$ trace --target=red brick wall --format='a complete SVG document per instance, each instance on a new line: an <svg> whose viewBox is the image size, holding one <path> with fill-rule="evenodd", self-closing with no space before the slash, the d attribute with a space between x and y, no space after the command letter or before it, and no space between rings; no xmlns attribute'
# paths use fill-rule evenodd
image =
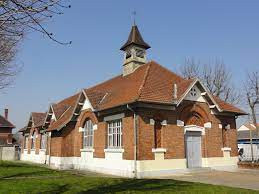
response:
<svg viewBox="0 0 259 194"><path fill-rule="evenodd" d="M0 137L1 141L4 141L6 143L12 143L12 128L7 128L3 127L5 128L0 128Z"/></svg>
<svg viewBox="0 0 259 194"><path fill-rule="evenodd" d="M197 112L201 119L201 125L207 122L212 122L212 128L206 129L205 135L202 138L202 157L222 157L223 153L221 149L223 144L222 139L222 129L218 128L220 123L231 123L231 130L227 130L227 140L228 146L232 148L231 156L237 156L237 133L235 125L235 120L233 115L232 117L226 116L217 117L210 113L210 109L206 103L196 103L189 101L184 101L179 108L175 111L159 111L147 109L142 109L139 113L140 117L139 120L138 145L138 160L150 160L154 159L154 155L152 152L152 148L154 148L154 125L150 125L150 118L154 118L157 114L163 120L167 120L167 125L162 127L162 147L166 149L165 158L169 159L178 158L185 158L184 130L184 128L176 126L176 120L183 120L187 123L190 116L190 112ZM182 112L187 110L187 113Z"/></svg>
<svg viewBox="0 0 259 194"><path fill-rule="evenodd" d="M219 123L231 123L231 129L226 132L227 145L232 148L231 156L237 156L237 143L236 145L237 135L235 121L235 117L223 116L217 116L210 114L210 109L206 103L196 103L188 101L184 101L178 108L176 111L148 109L143 108L137 111L138 117L138 129L137 133L138 139L137 144L137 155L138 160L150 160L154 159L154 153L152 153L152 148L154 148L154 125L150 125L150 118L158 118L161 120L167 120L167 126L162 126L161 139L162 148L166 148L165 159L174 159L185 158L184 128L176 125L177 120L192 121L188 120L192 112L196 112L200 118L199 124L202 125L206 122L212 122L212 128L206 130L205 136L202 136L202 153L203 157L222 157L223 153L221 150L223 144L222 139L222 129L219 128ZM89 110L84 110L79 117L77 123L71 122L59 132L53 131L51 139L51 156L68 157L81 155L80 149L82 148L82 132L79 132L79 127L83 127L85 120L90 118L98 127L98 129L94 131L94 157L99 158L104 158L105 156L104 150L107 144L107 123L103 121L103 118L97 118L95 114ZM132 112L128 111L125 118L122 119L123 125L123 147L124 149L123 158L127 160L134 160L134 121ZM37 154L40 147L40 135L38 135L36 150ZM31 139L30 139L28 148L30 149ZM33 129L32 129L29 136L31 136ZM184 111L188 111L185 114Z"/></svg>

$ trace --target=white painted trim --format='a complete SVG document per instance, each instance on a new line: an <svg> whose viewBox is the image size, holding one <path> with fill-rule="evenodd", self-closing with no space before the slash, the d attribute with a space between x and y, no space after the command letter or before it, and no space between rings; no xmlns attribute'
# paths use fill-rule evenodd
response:
<svg viewBox="0 0 259 194"><path fill-rule="evenodd" d="M184 121L178 120L177 121L177 126L182 126L180 127L184 126Z"/></svg>
<svg viewBox="0 0 259 194"><path fill-rule="evenodd" d="M230 124L229 124L227 125L226 125L225 129L230 129Z"/></svg>
<svg viewBox="0 0 259 194"><path fill-rule="evenodd" d="M46 152L46 149L39 149L39 151L44 152Z"/></svg>
<svg viewBox="0 0 259 194"><path fill-rule="evenodd" d="M205 135L205 128L203 127L198 126L194 125L188 125L184 127L184 134L188 131L197 131L202 133L202 135Z"/></svg>
<svg viewBox="0 0 259 194"><path fill-rule="evenodd" d="M209 108L212 109L216 107L216 105L209 105Z"/></svg>
<svg viewBox="0 0 259 194"><path fill-rule="evenodd" d="M155 153L165 153L166 152L166 148L152 148L152 152Z"/></svg>
<svg viewBox="0 0 259 194"><path fill-rule="evenodd" d="M79 150L81 151L79 152L94 152L96 150L92 148L84 148Z"/></svg>
<svg viewBox="0 0 259 194"><path fill-rule="evenodd" d="M121 114L117 114L104 117L104 121L109 121L121 119L125 117L125 113L119 113Z"/></svg>
<svg viewBox="0 0 259 194"><path fill-rule="evenodd" d="M220 149L223 151L231 151L231 148L229 147L224 147Z"/></svg>
<svg viewBox="0 0 259 194"><path fill-rule="evenodd" d="M222 128L222 124L219 124L218 126L221 130Z"/></svg>
<svg viewBox="0 0 259 194"><path fill-rule="evenodd" d="M93 125L93 130L97 130L98 129L98 125L96 124Z"/></svg>
<svg viewBox="0 0 259 194"><path fill-rule="evenodd" d="M122 148L117 148L119 149L115 148L114 149L112 148L108 148L103 150L105 151L103 152L110 153L123 153L124 151L124 149Z"/></svg>
<svg viewBox="0 0 259 194"><path fill-rule="evenodd" d="M167 120L163 120L161 123L162 126L166 126L167 124Z"/></svg>
<svg viewBox="0 0 259 194"><path fill-rule="evenodd" d="M83 132L84 130L84 128L83 127L79 127L79 132Z"/></svg>
<svg viewBox="0 0 259 194"><path fill-rule="evenodd" d="M218 110L219 112L223 112L222 111L219 106L211 95L208 91L208 90L202 83L199 79L195 79L193 82L185 92L182 96L177 103L177 106L181 105L180 104L185 98L190 91L194 86L195 85L198 83L201 85L204 90L211 100Z"/></svg>
<svg viewBox="0 0 259 194"><path fill-rule="evenodd" d="M154 119L150 119L150 125L155 125L155 120Z"/></svg>
<svg viewBox="0 0 259 194"><path fill-rule="evenodd" d="M87 102L90 106L90 108L93 112L95 110L92 105L87 95L83 89L82 92L83 93L85 97L85 101L87 101ZM85 105L85 102L84 103ZM84 105L83 104L83 106L84 106ZM82 108L83 110L83 107Z"/></svg>
<svg viewBox="0 0 259 194"><path fill-rule="evenodd" d="M212 128L212 123L210 122L208 122L204 124L204 127L207 128Z"/></svg>

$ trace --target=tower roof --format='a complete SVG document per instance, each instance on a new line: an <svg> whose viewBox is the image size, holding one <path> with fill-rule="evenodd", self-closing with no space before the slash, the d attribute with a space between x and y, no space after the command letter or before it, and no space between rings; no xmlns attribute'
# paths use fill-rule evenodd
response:
<svg viewBox="0 0 259 194"><path fill-rule="evenodd" d="M135 25L133 25L127 41L127 42L119 49L124 51L126 47L132 44L133 44L137 45L146 49L149 49L150 47L143 39L139 31L137 26Z"/></svg>

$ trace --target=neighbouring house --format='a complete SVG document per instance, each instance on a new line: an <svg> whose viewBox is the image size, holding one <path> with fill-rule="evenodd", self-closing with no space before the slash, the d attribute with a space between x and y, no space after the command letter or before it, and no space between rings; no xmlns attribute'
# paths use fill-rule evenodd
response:
<svg viewBox="0 0 259 194"><path fill-rule="evenodd" d="M12 145L14 143L15 139L13 139L12 131L15 127L8 119L8 109L5 109L4 116L0 115L0 145Z"/></svg>
<svg viewBox="0 0 259 194"><path fill-rule="evenodd" d="M16 140L13 136L12 131L15 127L8 119L8 109L5 109L4 114L4 116L0 115L0 160L17 160L19 157L19 147Z"/></svg>
<svg viewBox="0 0 259 194"><path fill-rule="evenodd" d="M20 131L23 135L22 160L48 164L53 167L61 169L85 169L98 172L130 177L144 177L160 175L182 171L193 168L208 167L215 168L236 167L238 159L236 117L247 113L233 106L210 94L204 85L197 79L185 79L153 61L146 62L146 52L150 47L142 38L137 26L133 25L127 41L121 48L124 53L123 69L122 74L89 88L84 89L80 92L59 102L51 104L46 113L31 113L27 126Z"/></svg>
<svg viewBox="0 0 259 194"><path fill-rule="evenodd" d="M257 130L255 125L249 121L247 122L238 128L238 147L240 151L242 154L240 157L241 160L246 161L251 161L252 159L252 150L253 150L254 161L255 160L259 160L259 134ZM252 145L251 146L250 137L252 141ZM257 124L257 128L259 125L259 124ZM252 146L252 148L250 147Z"/></svg>

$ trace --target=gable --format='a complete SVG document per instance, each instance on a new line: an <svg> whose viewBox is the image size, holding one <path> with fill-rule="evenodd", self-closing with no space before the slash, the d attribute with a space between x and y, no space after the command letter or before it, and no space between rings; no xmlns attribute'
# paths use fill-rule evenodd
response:
<svg viewBox="0 0 259 194"><path fill-rule="evenodd" d="M197 86L198 85L194 85L187 94L184 99L185 100L200 102L206 102L206 99L202 96L202 92L201 91Z"/></svg>

